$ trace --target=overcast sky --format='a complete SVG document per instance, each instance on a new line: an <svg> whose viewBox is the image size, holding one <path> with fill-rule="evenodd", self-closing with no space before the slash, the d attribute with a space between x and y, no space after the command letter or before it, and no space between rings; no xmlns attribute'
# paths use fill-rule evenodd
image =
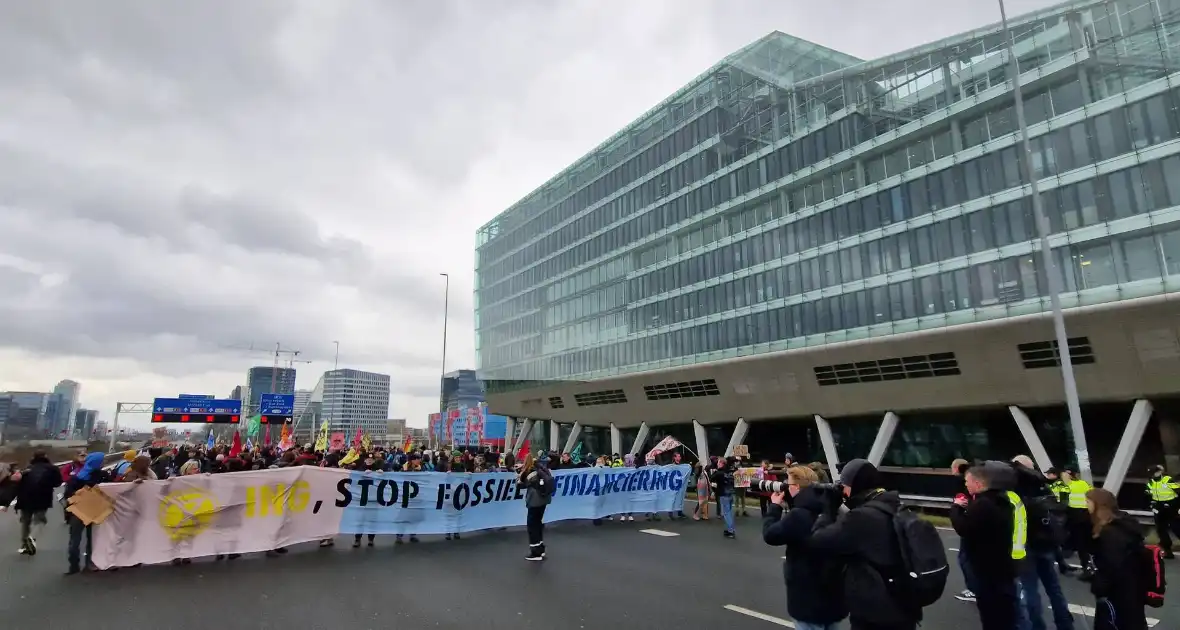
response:
<svg viewBox="0 0 1180 630"><path fill-rule="evenodd" d="M451 275L447 369L475 367L472 301L474 230L724 56L775 29L864 58L877 57L998 20L994 3L976 0L846 0L820 3L797 0L104 0L0 0L0 390L48 391L63 377L82 382L82 403L110 421L117 401L144 401L185 392L227 395L253 365L270 365L272 358L230 348L280 342L314 363L299 365L298 387L310 388L333 360L333 340L340 340L340 366L389 373L393 383L391 414L420 427L437 404L445 272ZM1052 4L1043 0L1008 0L1013 14Z"/></svg>

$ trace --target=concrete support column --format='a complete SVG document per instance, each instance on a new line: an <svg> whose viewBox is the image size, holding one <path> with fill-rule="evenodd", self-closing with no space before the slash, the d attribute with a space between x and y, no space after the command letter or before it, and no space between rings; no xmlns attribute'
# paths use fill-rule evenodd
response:
<svg viewBox="0 0 1180 630"><path fill-rule="evenodd" d="M953 83L953 76L949 64L944 64L941 68L942 82L945 96L947 101L946 106L949 106L955 102L955 89Z"/></svg>
<svg viewBox="0 0 1180 630"><path fill-rule="evenodd" d="M733 455L736 446L742 444L746 437L749 427L748 423L743 418L739 418L725 452L725 456L729 457Z"/></svg>
<svg viewBox="0 0 1180 630"><path fill-rule="evenodd" d="M560 437L559 433L560 423L549 419L548 424L549 434L549 451L556 451L560 446Z"/></svg>
<svg viewBox="0 0 1180 630"><path fill-rule="evenodd" d="M633 456L638 454L646 442L650 432L649 428L644 421L639 429L635 440L628 451Z"/></svg>
<svg viewBox="0 0 1180 630"><path fill-rule="evenodd" d="M610 423L610 446L612 450L608 451L612 454L620 453L622 449L621 442L621 433L614 423Z"/></svg>
<svg viewBox="0 0 1180 630"><path fill-rule="evenodd" d="M511 450L515 440L516 418L508 415L506 418L504 451L507 452Z"/></svg>
<svg viewBox="0 0 1180 630"><path fill-rule="evenodd" d="M563 450L564 453L571 453L577 443L582 428L580 422L576 421L572 427L571 432L565 443Z"/></svg>
<svg viewBox="0 0 1180 630"><path fill-rule="evenodd" d="M952 119L950 123L950 130L953 152L958 152L963 150L963 144L961 132L961 127L958 119Z"/></svg>
<svg viewBox="0 0 1180 630"><path fill-rule="evenodd" d="M820 415L816 414L814 418L817 428L828 466L830 476L832 480L838 479L838 470L837 468L839 461L833 434L831 427L827 420Z"/></svg>
<svg viewBox="0 0 1180 630"><path fill-rule="evenodd" d="M886 413L880 426L876 437L868 455L867 460L876 466L880 466L880 464L899 423L899 417L891 411Z"/></svg>
<svg viewBox="0 0 1180 630"><path fill-rule="evenodd" d="M525 418L521 427L520 433L515 441L511 452L516 453L524 446L524 442L528 439L528 436L532 429L533 421L531 418Z"/></svg>
<svg viewBox="0 0 1180 630"><path fill-rule="evenodd" d="M1117 495L1124 481L1130 465L1138 446L1141 441L1147 424L1153 412L1152 404L1147 399L1139 399L1135 403L1102 487L1107 490Z"/></svg>
<svg viewBox="0 0 1180 630"><path fill-rule="evenodd" d="M1009 406L1008 410L1015 421L1030 450L1029 454L1042 472L1048 471L1053 465L1039 437L1025 412L1017 406Z"/></svg>
<svg viewBox="0 0 1180 630"><path fill-rule="evenodd" d="M708 450L707 435L704 427L697 421L693 419L693 426L696 445L697 456L702 463L708 461Z"/></svg>

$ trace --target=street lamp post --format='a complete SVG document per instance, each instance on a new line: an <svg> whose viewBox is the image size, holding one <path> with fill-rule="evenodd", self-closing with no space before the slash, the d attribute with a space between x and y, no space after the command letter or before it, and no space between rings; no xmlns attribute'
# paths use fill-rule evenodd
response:
<svg viewBox="0 0 1180 630"><path fill-rule="evenodd" d="M442 345L442 359L441 364L439 404L440 413L446 413L445 404L445 384L446 362L447 333L449 314L449 273L440 273L441 276L445 278L444 301L444 315ZM430 437L433 443L434 437L433 432Z"/></svg>
<svg viewBox="0 0 1180 630"><path fill-rule="evenodd" d="M1093 484L1093 479L1077 389L1060 297L1062 282L1059 269L1053 258L1049 240L1051 230L1045 215L1037 181L1032 162L1032 154L1023 107L1023 97L1019 79L1019 65L1014 49L1014 39L1008 25L1004 0L998 0L1002 31L1010 66L1009 74L1013 84L1014 103L1022 150L1025 176L1029 184L1034 216L1040 243L1041 263L1046 273L1058 354L1061 365L1066 399L1080 475L1088 483Z"/></svg>

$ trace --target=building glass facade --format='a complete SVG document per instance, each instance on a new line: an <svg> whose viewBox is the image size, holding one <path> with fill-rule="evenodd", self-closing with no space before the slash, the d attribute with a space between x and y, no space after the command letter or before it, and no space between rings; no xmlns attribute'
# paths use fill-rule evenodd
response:
<svg viewBox="0 0 1180 630"><path fill-rule="evenodd" d="M258 366L250 369L247 376L248 402L248 408L251 413L257 413L261 396L266 393L291 394L295 393L296 373L295 368L277 368L270 366Z"/></svg>
<svg viewBox="0 0 1180 630"><path fill-rule="evenodd" d="M491 388L545 380L585 379L1045 311L1050 307L1016 124L1004 39L991 27L868 63L775 32L729 57L645 117L486 226L478 234L476 306L478 367ZM1180 71L1180 0L1122 0L1025 16L1012 21L1035 172L1052 232L1053 256L1064 280L1063 304L1069 307L1170 292L1180 286Z"/></svg>
<svg viewBox="0 0 1180 630"><path fill-rule="evenodd" d="M326 370L316 389L322 392L322 404L318 412L322 420L328 420L331 432L343 431L350 440L358 430L372 437L382 437L386 434L390 400L390 375L349 369ZM318 424L312 426L318 431Z"/></svg>
<svg viewBox="0 0 1180 630"><path fill-rule="evenodd" d="M443 375L441 409L449 411L464 408L475 408L484 402L483 386L475 370L457 370Z"/></svg>

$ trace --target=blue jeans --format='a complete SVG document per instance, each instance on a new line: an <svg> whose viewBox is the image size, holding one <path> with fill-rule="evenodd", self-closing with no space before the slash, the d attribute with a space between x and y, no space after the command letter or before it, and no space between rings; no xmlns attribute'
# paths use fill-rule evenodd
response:
<svg viewBox="0 0 1180 630"><path fill-rule="evenodd" d="M1073 630L1074 624L1072 615L1068 608L1068 603L1062 591L1057 571L1055 552L1028 552L1020 581L1023 594L1022 598L1029 622L1025 629L1030 630L1046 630L1046 625L1043 619L1043 607L1039 586L1043 584L1053 613L1056 630Z"/></svg>
<svg viewBox="0 0 1180 630"><path fill-rule="evenodd" d="M978 590L975 575L971 566L968 557L961 548L957 556L959 566L963 574L966 589L974 593Z"/></svg>
<svg viewBox="0 0 1180 630"><path fill-rule="evenodd" d="M821 624L806 622L795 620L794 622L796 630L839 630L839 623L827 624Z"/></svg>
<svg viewBox="0 0 1180 630"><path fill-rule="evenodd" d="M93 552L92 527L86 525L79 519L71 514L68 527L69 533L67 551L67 557L70 570L79 570L83 568L82 564L81 543L84 534L87 545L86 561L90 564L90 557Z"/></svg>
<svg viewBox="0 0 1180 630"><path fill-rule="evenodd" d="M734 532L734 519L733 506L734 497L731 495L721 495L719 498L719 507L726 526L726 531L730 532Z"/></svg>

